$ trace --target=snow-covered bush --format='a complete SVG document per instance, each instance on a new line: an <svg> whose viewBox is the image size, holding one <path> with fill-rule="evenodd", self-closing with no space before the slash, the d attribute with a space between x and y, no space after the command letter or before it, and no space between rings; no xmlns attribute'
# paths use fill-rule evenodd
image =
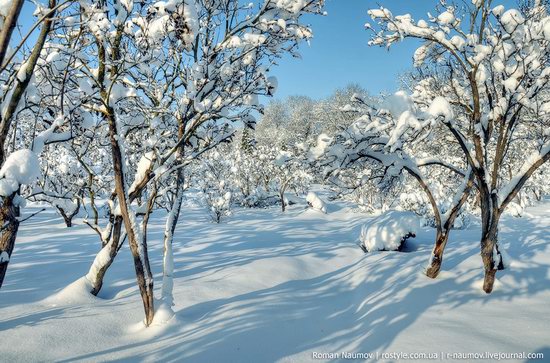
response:
<svg viewBox="0 0 550 363"><path fill-rule="evenodd" d="M209 208L210 215L212 219L215 223L220 223L223 217L229 216L231 212L232 195L230 191L224 191L223 182L222 182L218 190L209 190L205 196L205 200L206 204Z"/></svg>
<svg viewBox="0 0 550 363"><path fill-rule="evenodd" d="M307 201L309 207L313 209L321 212L326 214L327 212L327 205L316 193L309 191L306 197L306 203Z"/></svg>
<svg viewBox="0 0 550 363"><path fill-rule="evenodd" d="M361 247L365 252L380 251L399 251L403 249L408 238L415 238L420 228L420 221L418 216L411 212L401 211L389 211L376 218L362 227L360 237Z"/></svg>

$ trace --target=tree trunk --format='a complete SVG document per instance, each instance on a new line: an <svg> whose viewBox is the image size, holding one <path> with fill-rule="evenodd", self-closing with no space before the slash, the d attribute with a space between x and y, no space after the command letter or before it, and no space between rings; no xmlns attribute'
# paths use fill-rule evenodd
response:
<svg viewBox="0 0 550 363"><path fill-rule="evenodd" d="M24 2L23 0L16 0L11 2L11 6L8 11L8 13L4 21L3 27L0 31L0 66L4 66L4 60L11 38L13 31L14 30Z"/></svg>
<svg viewBox="0 0 550 363"><path fill-rule="evenodd" d="M463 206L467 201L474 183L474 173L470 170L466 179L465 180L464 188L462 190L460 198L455 198L456 203L450 207L448 216L441 218L435 218L437 226L436 242L435 243L430 260L429 266L426 272L426 275L431 278L436 278L440 271L443 259L444 251L452 228ZM432 207L434 214L439 213L439 211L436 204L432 203Z"/></svg>
<svg viewBox="0 0 550 363"><path fill-rule="evenodd" d="M173 272L174 268L173 253L173 237L180 214L183 196L183 188L179 181L184 179L183 178L178 171L178 178L176 195L174 200L166 222L164 236L163 276L161 294L163 302L169 307L174 306L173 297Z"/></svg>
<svg viewBox="0 0 550 363"><path fill-rule="evenodd" d="M13 198L15 194L11 195L13 196L3 197L2 204L0 208L0 224L2 227L0 241L0 254L5 255L7 253L9 259L0 262L0 289L3 283L11 255L12 255L19 226L20 223L18 219L19 215L19 208L13 204Z"/></svg>
<svg viewBox="0 0 550 363"><path fill-rule="evenodd" d="M492 292L496 275L496 271L504 269L504 262L498 244L498 227L500 216L500 212L498 208L497 194L488 192L488 189L483 189L480 193L481 205L482 227L482 235L480 244L481 254L485 272L483 289L487 294Z"/></svg>
<svg viewBox="0 0 550 363"><path fill-rule="evenodd" d="M111 232L108 241L103 241L101 251L97 254L87 275L86 276L91 285L90 293L97 296L103 285L104 277L106 272L113 262L120 248L121 242L121 236L122 218L117 215L114 219Z"/></svg>
<svg viewBox="0 0 550 363"><path fill-rule="evenodd" d="M432 253L430 260L429 266L426 272L426 275L431 278L436 278L440 271L443 259L444 251L449 238L450 230L447 230L443 232L438 231L436 237L436 241Z"/></svg>
<svg viewBox="0 0 550 363"><path fill-rule="evenodd" d="M484 233L481 242L481 255L485 271L483 289L487 293L492 293L497 270L503 270L505 267L503 258L501 254L498 242L498 224L496 225L492 225L488 231Z"/></svg>
<svg viewBox="0 0 550 363"><path fill-rule="evenodd" d="M149 326L153 320L154 314L153 283L153 278L149 263L147 248L144 237L138 235L139 226L137 224L135 217L129 209L128 198L126 188L125 176L123 166L124 161L122 157L122 151L118 140L119 136L113 109L109 106L107 110L112 157L114 173L115 189L130 248L133 256L136 277L143 303L145 315L145 325Z"/></svg>

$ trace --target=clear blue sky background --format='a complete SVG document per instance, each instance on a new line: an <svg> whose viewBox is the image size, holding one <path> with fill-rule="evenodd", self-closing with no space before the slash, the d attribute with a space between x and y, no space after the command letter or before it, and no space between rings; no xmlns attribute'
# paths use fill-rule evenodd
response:
<svg viewBox="0 0 550 363"><path fill-rule="evenodd" d="M313 27L314 36L309 47L305 42L301 47L302 59L286 57L279 62L279 66L271 70L279 81L279 87L275 99L281 99L291 95L306 95L316 99L328 96L337 88L341 88L350 83L357 83L372 94L377 94L381 91L395 91L398 87L397 76L412 67L412 56L419 43L408 40L393 46L389 52L384 48L367 46L371 32L364 30L364 24L372 20L367 14L368 9L377 8L382 4L396 15L410 13L415 20L427 18L426 13L433 10L439 0L326 0L327 17L309 16L304 20ZM509 6L516 3L512 0L495 1L493 5L503 4Z"/></svg>
<svg viewBox="0 0 550 363"><path fill-rule="evenodd" d="M374 95L384 91L394 92L398 87L397 76L412 68L412 56L419 43L409 40L392 46L390 51L380 47L368 47L371 32L364 29L364 24L372 21L366 12L373 8L379 8L381 4L391 10L394 15L410 13L415 20L427 18L426 13L433 10L440 0L326 0L327 16L306 16L303 20L313 28L314 37L308 46L305 42L300 49L302 59L285 57L279 61L279 66L272 69L272 74L278 77L279 85L275 98L282 99L292 95L306 95L316 99L328 96L335 90L351 83L357 83ZM32 16L35 6L27 0L20 20L25 32L35 20ZM494 6L501 4L513 8L517 0L494 0Z"/></svg>

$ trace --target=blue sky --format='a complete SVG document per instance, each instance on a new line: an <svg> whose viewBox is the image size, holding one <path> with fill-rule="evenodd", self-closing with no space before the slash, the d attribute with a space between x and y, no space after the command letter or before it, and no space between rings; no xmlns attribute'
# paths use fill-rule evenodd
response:
<svg viewBox="0 0 550 363"><path fill-rule="evenodd" d="M367 46L371 34L363 28L366 21L370 21L367 11L373 8L379 8L381 3L395 14L411 13L415 19L426 18L426 13L433 10L439 0L326 0L327 16L308 16L303 19L312 26L314 37L308 46L305 42L300 49L302 59L285 57L279 61L279 66L272 69L272 74L278 77L279 85L275 98L280 99L293 95L306 95L316 99L328 96L336 89L344 87L351 83L357 83L374 95L384 91L394 91L398 88L397 78L399 74L412 68L412 56L419 43L410 40L394 45L389 52L384 48ZM23 27L26 31L34 19L31 15L35 7L26 0L22 18ZM494 0L494 6L501 3L509 6L515 4L515 0Z"/></svg>
<svg viewBox="0 0 550 363"><path fill-rule="evenodd" d="M418 44L410 40L394 45L389 52L384 48L367 46L371 34L364 29L364 24L371 19L367 16L367 10L379 7L381 3L392 11L393 15L411 13L415 19L426 18L427 11L432 11L439 0L327 0L326 9L328 13L327 17L309 16L304 20L312 26L314 37L310 46L304 44L301 48L302 59L286 57L279 62L279 66L271 70L279 81L279 88L275 98L280 99L292 95L307 95L313 98L321 98L330 95L335 89L343 87L350 83L357 83L374 95L382 91L395 91L397 87L397 76L412 67L412 56ZM509 1L495 1L495 5L499 3L514 3Z"/></svg>

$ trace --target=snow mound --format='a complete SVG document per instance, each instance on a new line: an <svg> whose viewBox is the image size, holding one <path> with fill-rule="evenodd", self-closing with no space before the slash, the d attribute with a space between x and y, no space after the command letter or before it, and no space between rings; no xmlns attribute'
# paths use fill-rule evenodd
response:
<svg viewBox="0 0 550 363"><path fill-rule="evenodd" d="M360 236L361 246L366 252L379 251L395 251L401 249L406 239L410 237L415 237L420 228L420 220L418 216L412 212L402 211L388 211L362 227Z"/></svg>
<svg viewBox="0 0 550 363"><path fill-rule="evenodd" d="M45 299L44 303L52 305L65 304L83 304L94 303L100 300L95 296L90 293L92 287L90 283L86 277L82 277L67 286L60 291Z"/></svg>
<svg viewBox="0 0 550 363"><path fill-rule="evenodd" d="M168 302L160 300L156 300L155 313L153 320L152 325L164 325L168 323L173 319L177 319L173 310Z"/></svg>
<svg viewBox="0 0 550 363"><path fill-rule="evenodd" d="M319 198L317 194L313 192L309 192L306 197L306 200L309 206L313 209L321 212L326 214L327 212L326 203L322 200Z"/></svg>

